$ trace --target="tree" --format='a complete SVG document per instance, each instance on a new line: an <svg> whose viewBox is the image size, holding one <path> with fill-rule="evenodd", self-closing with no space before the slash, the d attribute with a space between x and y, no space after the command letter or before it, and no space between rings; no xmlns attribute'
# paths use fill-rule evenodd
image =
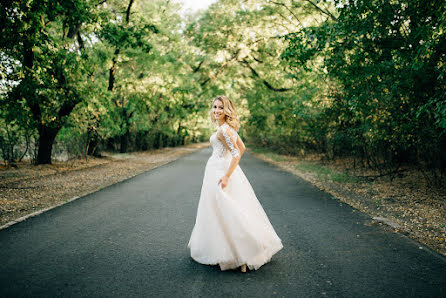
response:
<svg viewBox="0 0 446 298"><path fill-rule="evenodd" d="M1 11L2 25L0 43L3 55L17 62L12 70L14 84L7 86L6 106L13 110L25 102L26 109L33 121L33 128L37 128L39 137L36 164L51 163L51 154L54 141L57 134L77 104L84 100L85 93L89 86L88 77L92 71L84 47L83 34L88 34L89 26L99 18L97 4L84 0L60 1L49 1L39 0L26 2L9 0L2 3Z"/></svg>
<svg viewBox="0 0 446 298"><path fill-rule="evenodd" d="M335 1L340 16L333 18L329 17L318 26L311 26L288 35L289 45L283 56L291 65L301 67L317 59L324 61L320 68L326 70L327 78L338 84L331 94L334 103L327 110L334 122L332 129L334 136L343 140L338 148L339 152L347 151L366 160L369 165L382 170L394 172L404 162L414 163L444 172L446 168L446 161L443 153L446 142L445 127L446 86L444 76L446 40L445 35L446 15L444 1L428 1L409 0L405 1L357 1L350 3Z"/></svg>

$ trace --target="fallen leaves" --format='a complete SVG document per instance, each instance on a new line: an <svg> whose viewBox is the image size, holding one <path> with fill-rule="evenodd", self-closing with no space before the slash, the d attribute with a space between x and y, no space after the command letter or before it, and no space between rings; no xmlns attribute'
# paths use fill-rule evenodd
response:
<svg viewBox="0 0 446 298"><path fill-rule="evenodd" d="M281 155L269 153L251 153L258 157L274 164L308 181L342 201L363 212L373 217L385 218L390 222L394 223L393 231L403 233L416 240L425 244L440 253L446 256L446 193L444 189L436 188L428 184L424 176L417 169L407 168L403 173L391 181L386 177L379 177L370 181L358 177L371 176L379 176L374 171L362 168L351 169L352 162L347 158L328 161L321 161L317 155L309 155L302 157Z"/></svg>

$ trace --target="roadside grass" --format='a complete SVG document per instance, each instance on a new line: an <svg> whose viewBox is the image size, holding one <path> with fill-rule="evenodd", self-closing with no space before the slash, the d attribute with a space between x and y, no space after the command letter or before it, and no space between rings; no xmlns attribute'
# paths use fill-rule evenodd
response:
<svg viewBox="0 0 446 298"><path fill-rule="evenodd" d="M293 161L294 167L298 170L305 174L311 174L316 176L318 180L327 181L332 181L340 183L356 183L365 182L363 178L355 176L345 172L339 172L334 170L329 167L324 165L319 162L315 161L297 161L288 156L279 154L272 152L267 149L263 148L249 148L255 153L259 153L276 162L280 162Z"/></svg>
<svg viewBox="0 0 446 298"><path fill-rule="evenodd" d="M297 169L304 173L311 173L317 176L318 179L321 180L327 181L327 180L336 182L341 183L357 183L364 182L364 179L360 178L361 177L354 176L345 172L338 172L333 170L327 166L312 162L307 162L303 161L295 165L296 169Z"/></svg>
<svg viewBox="0 0 446 298"><path fill-rule="evenodd" d="M285 161L289 159L285 156L274 153L266 149L262 148L251 148L249 149L255 153L259 153L262 154L271 159L274 161L278 162Z"/></svg>

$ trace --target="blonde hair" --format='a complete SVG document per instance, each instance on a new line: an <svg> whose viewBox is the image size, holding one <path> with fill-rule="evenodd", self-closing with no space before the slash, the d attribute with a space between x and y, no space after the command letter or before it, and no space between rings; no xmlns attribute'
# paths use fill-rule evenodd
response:
<svg viewBox="0 0 446 298"><path fill-rule="evenodd" d="M231 127L235 129L235 131L239 131L240 126L240 122L239 118L235 109L235 107L231 99L225 95L221 95L214 98L212 102L212 106L214 105L215 100L220 100L223 104L223 108L225 116L225 120ZM211 122L215 124L217 123L212 112L212 107L211 109L210 115L211 119Z"/></svg>

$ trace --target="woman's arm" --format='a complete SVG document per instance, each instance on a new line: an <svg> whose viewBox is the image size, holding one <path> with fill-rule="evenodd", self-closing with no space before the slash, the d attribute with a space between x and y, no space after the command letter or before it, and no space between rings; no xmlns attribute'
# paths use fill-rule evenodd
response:
<svg viewBox="0 0 446 298"><path fill-rule="evenodd" d="M240 150L240 155L242 156L243 154L246 150L246 148L243 142L240 137L240 136L237 135L237 142L236 142L238 147Z"/></svg>
<svg viewBox="0 0 446 298"><path fill-rule="evenodd" d="M231 153L232 159L229 167L225 175L219 180L218 184L222 182L222 188L226 187L229 178L233 172L236 168L240 160L242 155L246 148L240 138L239 136L235 142L234 137L232 133L226 128L221 131L217 135L223 142L227 146ZM239 148L239 144L242 144L241 148Z"/></svg>

